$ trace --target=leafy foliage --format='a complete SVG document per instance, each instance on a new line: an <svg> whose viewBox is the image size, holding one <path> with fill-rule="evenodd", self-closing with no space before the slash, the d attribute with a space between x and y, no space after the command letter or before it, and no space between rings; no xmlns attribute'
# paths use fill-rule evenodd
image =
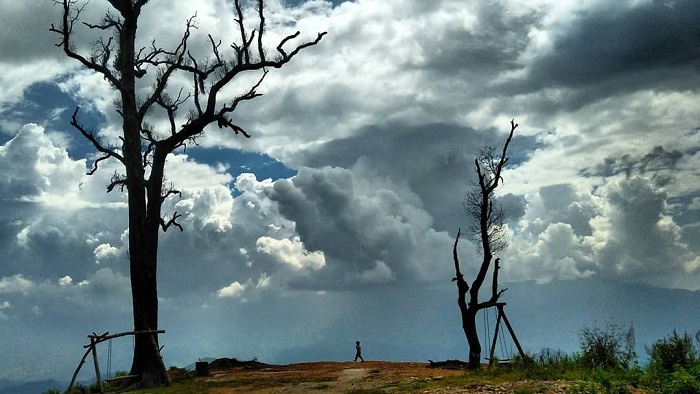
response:
<svg viewBox="0 0 700 394"><path fill-rule="evenodd" d="M680 335L674 330L672 334L665 338L656 341L648 351L650 358L650 364L655 367L667 372L673 372L676 366L684 367L688 367L695 363L697 359L696 349L693 343L691 336L687 333Z"/></svg>
<svg viewBox="0 0 700 394"><path fill-rule="evenodd" d="M585 327L580 330L579 334L579 338L582 354L581 352L580 361L583 367L591 369L598 368L604 369L617 368L622 368L629 369L636 358L634 330L631 326L628 330L622 326L612 323L608 323L604 329L595 324L590 327Z"/></svg>

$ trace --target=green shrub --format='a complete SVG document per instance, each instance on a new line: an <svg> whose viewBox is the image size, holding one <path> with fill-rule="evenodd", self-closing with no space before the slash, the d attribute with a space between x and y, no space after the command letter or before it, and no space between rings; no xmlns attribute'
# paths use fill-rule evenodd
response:
<svg viewBox="0 0 700 394"><path fill-rule="evenodd" d="M685 368L693 365L696 361L696 350L691 337L688 333L680 335L674 330L672 334L666 338L658 340L651 347L646 349L650 357L650 364L655 367L667 372L673 372L677 365Z"/></svg>
<svg viewBox="0 0 700 394"><path fill-rule="evenodd" d="M700 394L700 382L693 375L683 368L679 368L671 374L669 381L665 387L664 392L670 394Z"/></svg>
<svg viewBox="0 0 700 394"><path fill-rule="evenodd" d="M579 339L581 348L581 352L579 360L582 367L590 369L599 368L605 369L616 368L623 368L627 369L631 367L636 359L636 354L634 350L635 342L633 326L627 329L619 325L608 323L604 329L595 324L591 327L585 327L579 331Z"/></svg>

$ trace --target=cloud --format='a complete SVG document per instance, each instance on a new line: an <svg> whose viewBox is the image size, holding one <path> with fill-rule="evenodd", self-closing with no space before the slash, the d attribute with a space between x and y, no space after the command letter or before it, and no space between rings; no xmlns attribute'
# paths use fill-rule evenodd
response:
<svg viewBox="0 0 700 394"><path fill-rule="evenodd" d="M649 170L646 177L635 176L613 178L587 193L575 191L572 185L567 184L542 187L539 192L526 194L527 208L518 225L510 224L511 236L510 246L505 252L503 276L506 280L521 280L527 278L543 282L558 279L572 279L597 275L611 279L646 283L667 287L697 288L696 280L700 274L697 250L683 234L683 228L674 220L668 205L668 192L657 184L653 175L657 170Z"/></svg>
<svg viewBox="0 0 700 394"><path fill-rule="evenodd" d="M27 279L21 274L18 274L11 277L4 277L0 278L0 294L23 293L27 292L33 288L35 284L31 281Z"/></svg>
<svg viewBox="0 0 700 394"><path fill-rule="evenodd" d="M559 222L548 224L545 229L534 238L526 237L513 237L510 248L505 254L506 258L502 262L502 276L504 280L509 281L528 279L540 282L548 282L553 280L564 279L568 280L588 277L596 273L594 263L589 249L584 246L582 237L576 235L569 224Z"/></svg>
<svg viewBox="0 0 700 394"><path fill-rule="evenodd" d="M572 99L579 101L578 105L591 101L610 91L611 83L619 93L644 87L666 89L679 87L677 76L684 75L683 80L694 85L700 82L695 71L693 54L697 51L700 40L700 30L694 20L700 10L697 3L691 0L680 0L670 5L661 1L639 2L633 4L600 2L592 7L588 6L572 11L569 16L552 24L547 34L549 43L547 52L540 52L529 66L530 72L525 83L533 90L549 87L580 89L580 93L572 90ZM606 84L604 90L599 88Z"/></svg>
<svg viewBox="0 0 700 394"><path fill-rule="evenodd" d="M0 293L6 297L13 306L12 313L14 317L23 318L37 310L52 316L69 311L76 314L90 314L108 307L118 311L129 310L130 283L128 278L108 268L102 268L90 274L78 283L74 283L73 279L69 276L64 276L59 279L43 280L39 281L27 279L24 275L20 274L0 278Z"/></svg>
<svg viewBox="0 0 700 394"><path fill-rule="evenodd" d="M108 259L116 257L119 253L119 249L114 247L108 243L106 244L101 244L96 247L93 254L97 263L98 263L102 260Z"/></svg>
<svg viewBox="0 0 700 394"><path fill-rule="evenodd" d="M377 283L388 282L392 280L394 275L391 269L382 261L376 261L374 268L363 271L360 275L360 280L364 282L373 283Z"/></svg>
<svg viewBox="0 0 700 394"><path fill-rule="evenodd" d="M238 298L242 296L246 288L238 282L234 282L229 285L225 287L218 290L217 294L219 298Z"/></svg>
<svg viewBox="0 0 700 394"><path fill-rule="evenodd" d="M228 285L218 290L216 294L218 298L232 298L239 299L243 302L249 302L248 298L244 298L244 294L250 296L252 291L259 290L257 291L271 289L271 279L264 271L256 281L250 278L243 284L237 281L235 281Z"/></svg>
<svg viewBox="0 0 700 394"><path fill-rule="evenodd" d="M0 62L0 90L4 91L0 99L0 113L6 118L9 114L5 111L23 98L25 90L34 83L52 80L63 73L70 69L69 62L58 48L54 46L55 42L54 37L47 31L51 24L58 21L57 7L52 7L48 4L39 2L15 2L11 0L0 0L0 6L3 10L3 17L2 42L0 42L0 53L4 54ZM23 106L22 110L30 110L27 106ZM26 21L30 21L31 28Z"/></svg>
<svg viewBox="0 0 700 394"><path fill-rule="evenodd" d="M377 261L382 261L378 272L386 273L385 266L401 281L432 280L441 274L448 275L445 270L425 262L438 261L433 253L448 260L451 242L447 234L432 230L432 218L424 209L421 199L405 185L393 183L390 178L376 174L374 169L363 161L349 169L330 167L317 169L301 168L297 176L289 180L278 180L269 195L279 206L279 211L284 217L293 222L301 240L308 249L323 251L327 264L319 273L314 286L345 286L361 277L362 273L377 268Z"/></svg>
<svg viewBox="0 0 700 394"><path fill-rule="evenodd" d="M35 124L29 124L22 127L15 137L0 147L0 161L4 169L2 176L5 182L0 182L0 192L4 199L40 199L45 193L63 193L78 192L78 181L86 169L83 161L74 161L70 159L64 149L56 145L44 132L43 128Z"/></svg>
<svg viewBox="0 0 700 394"><path fill-rule="evenodd" d="M319 251L310 252L306 250L299 237L291 239L282 239L280 240L268 237L261 237L256 242L256 248L258 252L271 255L281 263L286 264L297 270L308 268L317 270L322 268L326 265L324 253Z"/></svg>
<svg viewBox="0 0 700 394"><path fill-rule="evenodd" d="M8 316L2 311L8 309L12 306L11 305L8 301L4 301L0 303L0 320L7 320L8 318Z"/></svg>
<svg viewBox="0 0 700 394"><path fill-rule="evenodd" d="M629 280L646 282L664 286L686 286L700 273L695 262L697 258L681 240L681 229L666 212L667 193L654 185L649 179L635 177L610 184L605 190L605 194L610 204L607 216L592 221L595 230L589 242L593 245L600 268L602 272Z"/></svg>
<svg viewBox="0 0 700 394"><path fill-rule="evenodd" d="M583 172L590 175L607 176L613 176L622 173L628 178L637 175L643 176L649 174L657 186L662 187L666 186L675 180L675 173L679 162L683 159L684 153L677 149L670 151L666 150L663 146L655 146L652 150L641 157L634 157L629 154L625 154L620 157L608 157L604 159L603 163L596 166L592 169L585 169Z"/></svg>

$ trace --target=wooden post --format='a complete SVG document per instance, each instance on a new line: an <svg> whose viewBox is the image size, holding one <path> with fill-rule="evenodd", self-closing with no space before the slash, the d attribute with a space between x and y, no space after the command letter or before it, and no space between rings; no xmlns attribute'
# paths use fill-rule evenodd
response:
<svg viewBox="0 0 700 394"><path fill-rule="evenodd" d="M132 336L140 334L161 334L166 332L163 330L147 330L145 331L132 331L109 335L109 331L99 336L94 332L87 337L90 339L90 344L82 346L87 349L73 375L67 391L71 390L74 384L80 370L84 364L88 354L92 353L95 366L98 385L101 394L103 391L96 351L96 346L100 343L107 340L123 336ZM162 356L161 361L162 363Z"/></svg>
<svg viewBox="0 0 700 394"><path fill-rule="evenodd" d="M100 394L104 394L104 392L99 366L96 348L97 341L94 337L90 337L90 345L92 353L94 364L98 389Z"/></svg>
<svg viewBox="0 0 700 394"><path fill-rule="evenodd" d="M515 334L513 329L508 320L503 309L504 304L506 303L498 303L497 307L499 311L499 318L502 314L503 319L516 346L518 350L521 357L525 358L525 354Z"/></svg>
<svg viewBox="0 0 700 394"><path fill-rule="evenodd" d="M158 330L154 331L152 330L148 330L154 333L150 334L149 333L151 340L152 344L156 351L158 355L159 362L163 369L166 370L163 359L161 353L162 348L159 348L157 343L156 340L157 335L160 331ZM166 374L167 383L168 385L171 383L169 374Z"/></svg>
<svg viewBox="0 0 700 394"><path fill-rule="evenodd" d="M489 365L493 365L495 361L494 354L495 356L495 349L499 332L500 324L502 316L499 309L497 320L496 326L495 324L494 334L490 350L489 359Z"/></svg>

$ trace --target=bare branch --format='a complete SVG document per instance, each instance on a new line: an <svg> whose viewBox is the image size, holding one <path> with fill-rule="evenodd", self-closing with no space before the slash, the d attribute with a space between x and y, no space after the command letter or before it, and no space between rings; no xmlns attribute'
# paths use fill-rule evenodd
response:
<svg viewBox="0 0 700 394"><path fill-rule="evenodd" d="M263 0L258 0L258 15L259 19L258 38L258 49L260 60L260 62L265 62L265 51L264 53L263 43L262 39L264 30L265 20L263 9Z"/></svg>
<svg viewBox="0 0 700 394"><path fill-rule="evenodd" d="M159 98L165 90L171 75L176 69L181 69L184 64L184 57L187 52L187 46L188 40L191 34L191 29L196 27L194 20L196 15L189 18L186 23L186 28L180 42L175 50L171 52L166 51L160 48L156 48L154 43L152 51L137 63L137 67L143 64L149 64L155 66L165 65L169 66L165 70L161 72L157 79L152 93L139 108L139 116L142 120L150 108ZM167 55L165 60L160 60L157 56L162 54Z"/></svg>
<svg viewBox="0 0 700 394"><path fill-rule="evenodd" d="M249 91L242 95L236 97L229 106L225 106L221 109L220 114L230 113L234 111L240 102L251 100L262 95L256 91L263 81L267 75L269 71L265 70L258 81L249 90Z"/></svg>
<svg viewBox="0 0 700 394"><path fill-rule="evenodd" d="M498 275L500 268L500 258L496 258L494 262L494 268L492 276L492 299L495 300L499 297L502 292L499 293L498 288Z"/></svg>
<svg viewBox="0 0 700 394"><path fill-rule="evenodd" d="M496 172L494 174L494 181L491 187L491 191L495 189L498 186L499 180L502 180L501 176L501 172L508 160L508 158L506 155L508 147L513 137L515 129L518 127L518 124L514 122L513 118L510 123L511 125L511 129L505 143L504 142L503 148L500 159L496 168Z"/></svg>
<svg viewBox="0 0 700 394"><path fill-rule="evenodd" d="M164 218L160 218L161 229L165 232L172 226L179 228L181 232L185 230L183 228L178 222L177 224L177 219L178 219L183 216L179 214L175 211L171 219L166 222Z"/></svg>
<svg viewBox="0 0 700 394"><path fill-rule="evenodd" d="M80 107L76 107L74 113L72 114L70 124L80 132L84 137L90 141L97 150L103 154L100 158L96 159L93 163L93 169L87 174L92 175L97 170L97 166L100 161L113 157L115 158L124 164L125 162L123 157L118 153L115 150L104 147L97 139L94 134L83 127L78 121L77 116Z"/></svg>
<svg viewBox="0 0 700 394"><path fill-rule="evenodd" d="M120 174L115 171L115 172L112 176L110 184L107 187L107 191L108 193L112 191L115 187L119 187L122 192L123 192L125 187L127 186L126 181L127 181L126 177Z"/></svg>
<svg viewBox="0 0 700 394"><path fill-rule="evenodd" d="M180 191L174 188L172 181L167 191L161 195L160 200L162 202L164 202L169 196L173 195L177 195L181 197L182 195Z"/></svg>
<svg viewBox="0 0 700 394"><path fill-rule="evenodd" d="M235 19L239 27L242 45L240 49L243 57L241 62L240 55L239 56L239 65L242 61L247 64L250 63L249 44L248 46L249 40L246 33L244 23L244 18L241 6L239 0L235 0L234 3L238 19Z"/></svg>
<svg viewBox="0 0 700 394"><path fill-rule="evenodd" d="M457 233L453 247L453 257L455 272L455 277L452 278L453 283L456 280L458 288L459 302L464 304L465 308L466 306L465 296L469 289L469 285L464 279L463 275L461 272L459 260L458 255L458 244L461 234L461 227Z"/></svg>
<svg viewBox="0 0 700 394"><path fill-rule="evenodd" d="M57 28L53 23L48 31L50 31L58 34L61 40L56 46L63 48L65 55L78 61L87 68L99 73L116 88L121 91L123 87L120 82L108 67L103 59L99 62L85 57L75 52L71 39L75 22L79 20L80 16L86 5L86 2L80 6L76 6L78 0L63 0L60 2L55 0L55 4L59 4L63 6L62 22ZM110 3L116 2L116 0L112 0Z"/></svg>
<svg viewBox="0 0 700 394"><path fill-rule="evenodd" d="M122 31L123 26L121 22L118 18L115 18L112 14L108 12L103 19L102 24L97 25L88 23L83 21L82 24L91 29L108 30L113 28L120 32Z"/></svg>
<svg viewBox="0 0 700 394"><path fill-rule="evenodd" d="M328 33L326 32L322 32L317 35L316 39L297 46L289 55L285 55L284 59L285 63L290 60L303 49L318 44L323 37ZM279 52L284 53L281 49L282 45L289 39L293 38L299 35L299 32L295 33L295 34L284 39L277 48ZM283 63L282 64L275 67L280 67Z"/></svg>

